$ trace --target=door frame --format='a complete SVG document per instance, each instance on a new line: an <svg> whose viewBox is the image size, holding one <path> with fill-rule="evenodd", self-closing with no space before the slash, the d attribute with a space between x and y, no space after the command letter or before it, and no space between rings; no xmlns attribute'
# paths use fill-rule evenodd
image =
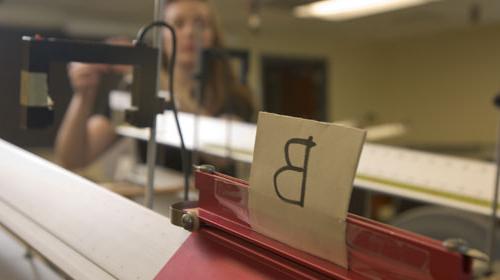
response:
<svg viewBox="0 0 500 280"><path fill-rule="evenodd" d="M266 74L265 67L266 65L279 64L284 64L289 63L293 65L295 62L296 64L305 63L312 64L319 68L322 75L322 80L319 91L319 94L316 105L319 111L315 117L322 121L327 121L327 118L331 110L328 105L329 98L328 94L329 82L328 84L329 66L328 58L322 57L293 55L273 54L262 54L260 57L260 72L262 100L262 108L266 109L267 107L264 87Z"/></svg>

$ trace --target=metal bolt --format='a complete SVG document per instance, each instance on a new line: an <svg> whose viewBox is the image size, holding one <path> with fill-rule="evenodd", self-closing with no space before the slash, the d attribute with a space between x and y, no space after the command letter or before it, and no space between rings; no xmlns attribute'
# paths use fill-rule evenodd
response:
<svg viewBox="0 0 500 280"><path fill-rule="evenodd" d="M451 251L460 253L464 255L480 261L488 262L489 260L489 256L483 252L480 251L476 249L470 248L468 244L465 240L458 238L451 238L446 240L442 243L444 247Z"/></svg>
<svg viewBox="0 0 500 280"><path fill-rule="evenodd" d="M198 171L209 173L215 173L216 171L216 170L215 166L207 164L202 164L204 165L195 165L194 168Z"/></svg>
<svg viewBox="0 0 500 280"><path fill-rule="evenodd" d="M442 245L448 249L448 250L463 253L465 253L469 248L467 243L468 242L463 239L457 238L451 238L443 241Z"/></svg>
<svg viewBox="0 0 500 280"><path fill-rule="evenodd" d="M189 231L192 231L194 227L194 217L189 213L185 213L184 215L183 213L181 220L183 228Z"/></svg>

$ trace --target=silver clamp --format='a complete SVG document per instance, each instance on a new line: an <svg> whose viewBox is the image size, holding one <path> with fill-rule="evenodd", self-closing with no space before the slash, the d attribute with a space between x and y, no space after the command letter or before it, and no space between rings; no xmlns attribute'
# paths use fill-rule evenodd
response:
<svg viewBox="0 0 500 280"><path fill-rule="evenodd" d="M193 166L196 171L199 171L213 174L214 172L215 174L216 170L215 166L207 164L202 164L204 165L195 165Z"/></svg>
<svg viewBox="0 0 500 280"><path fill-rule="evenodd" d="M443 241L442 245L450 251L461 253L461 254L469 257L473 259L485 262L489 262L489 256L483 252L479 250L472 248L469 247L467 243L464 239L456 238L451 238Z"/></svg>
<svg viewBox="0 0 500 280"><path fill-rule="evenodd" d="M185 201L179 202L174 204L170 206L170 217L171 223L177 226L183 227L185 229L189 231L195 231L199 228L200 222L197 213L198 201Z"/></svg>

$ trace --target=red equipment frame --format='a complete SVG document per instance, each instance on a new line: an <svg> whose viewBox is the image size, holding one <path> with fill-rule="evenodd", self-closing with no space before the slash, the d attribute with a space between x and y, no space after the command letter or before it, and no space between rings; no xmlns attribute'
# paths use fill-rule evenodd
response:
<svg viewBox="0 0 500 280"><path fill-rule="evenodd" d="M246 182L223 174L196 171L196 186L199 190L198 215L201 226L188 239L161 270L155 279L378 279L451 279L455 280L472 278L472 262L470 258L459 253L447 250L441 242L351 214L347 218L346 240L347 244L349 270L328 261L296 249L253 231L249 222L248 195L248 186Z"/></svg>

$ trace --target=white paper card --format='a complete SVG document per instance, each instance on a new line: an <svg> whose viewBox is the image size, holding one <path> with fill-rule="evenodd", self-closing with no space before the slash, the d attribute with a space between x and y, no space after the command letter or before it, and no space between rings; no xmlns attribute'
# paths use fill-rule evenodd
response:
<svg viewBox="0 0 500 280"><path fill-rule="evenodd" d="M337 125L261 112L259 115L253 165L251 170L249 203L251 226L256 231L294 247L333 262L347 268L347 257L345 241L345 223L352 187L353 180L366 133L361 130Z"/></svg>

